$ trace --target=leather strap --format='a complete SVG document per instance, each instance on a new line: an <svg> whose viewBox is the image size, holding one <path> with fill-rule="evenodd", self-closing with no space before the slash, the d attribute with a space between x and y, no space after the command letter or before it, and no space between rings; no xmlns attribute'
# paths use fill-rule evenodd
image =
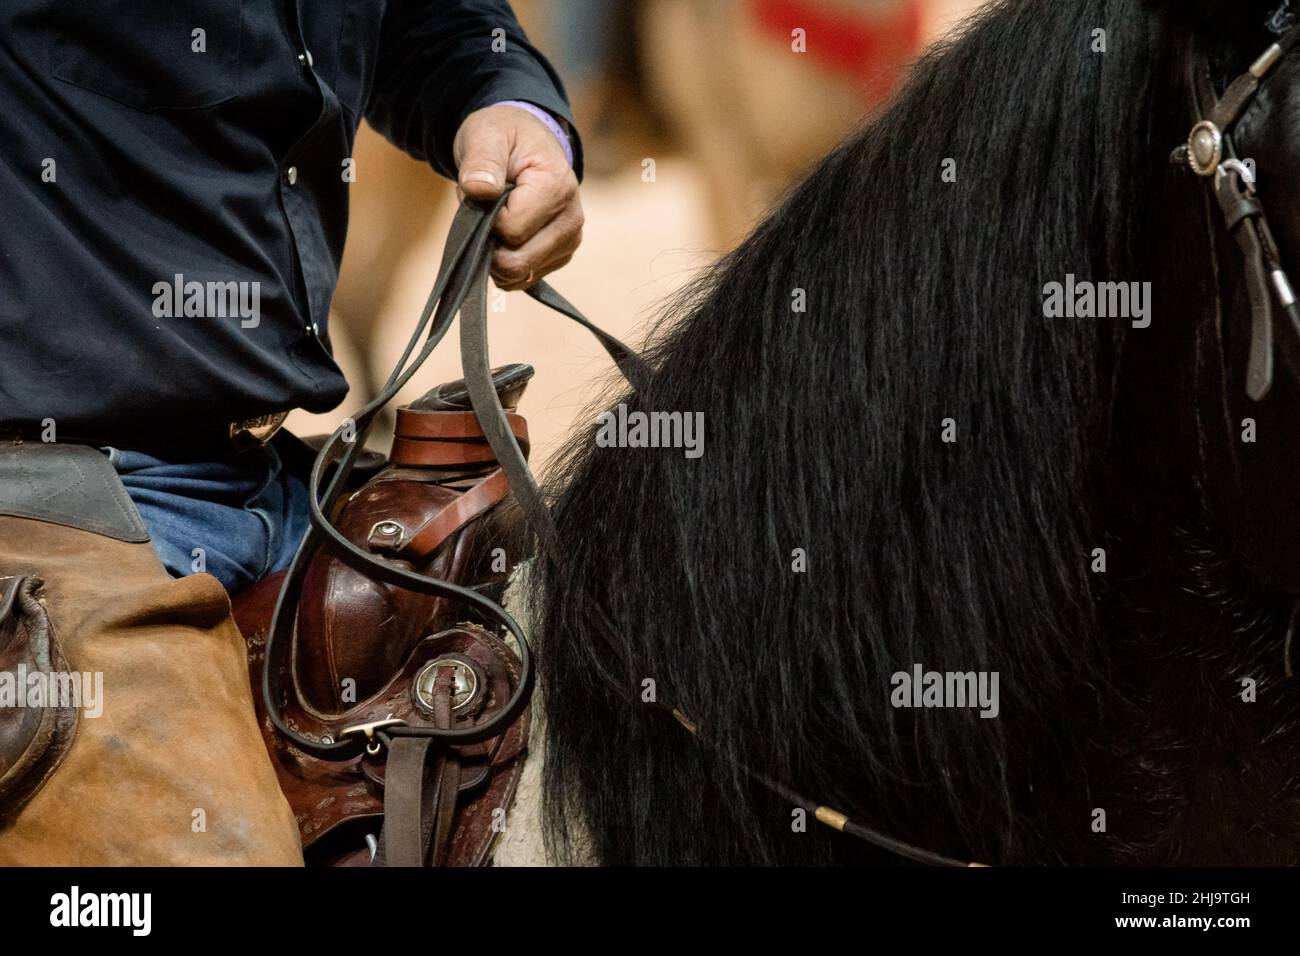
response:
<svg viewBox="0 0 1300 956"><path fill-rule="evenodd" d="M417 467L446 467L490 464L496 460L490 447L480 442L454 442L395 439L390 456L391 462L398 465Z"/></svg>
<svg viewBox="0 0 1300 956"><path fill-rule="evenodd" d="M494 463L495 459L473 411L422 410L407 406L398 410L397 426L390 458L394 464L421 467L446 467ZM528 425L524 417L510 411L507 418L511 431L526 453L529 447Z"/></svg>
<svg viewBox="0 0 1300 956"><path fill-rule="evenodd" d="M533 532L538 535L551 558L559 563L563 561L550 513L528 465L522 449L512 434L508 421L491 380L491 368L488 350L486 289L489 264L486 260L479 265L478 280L474 282L461 315L461 356L466 385L476 417L501 469ZM610 355L619 361L613 350Z"/></svg>
<svg viewBox="0 0 1300 956"><path fill-rule="evenodd" d="M1258 92L1260 87L1275 63L1290 52L1300 40L1300 31L1290 29L1276 41L1278 51L1266 68L1257 73L1254 67L1231 82L1221 97L1212 97L1202 101L1208 108L1199 115L1213 122L1224 134L1238 121ZM1208 65L1202 69L1208 81Z"/></svg>
<svg viewBox="0 0 1300 956"><path fill-rule="evenodd" d="M395 739L389 748L384 777L384 821L372 866L419 867L424 865L433 824L431 815L425 812L427 804L426 793L437 778L436 762L429 759L434 743L429 737Z"/></svg>
<svg viewBox="0 0 1300 956"><path fill-rule="evenodd" d="M453 501L413 532L409 541L399 544L395 551L396 555L414 563L423 561L454 533L498 504L510 493L511 485L505 473L498 469Z"/></svg>
<svg viewBox="0 0 1300 956"><path fill-rule="evenodd" d="M1249 72L1234 80L1219 100L1213 106L1206 117L1221 130L1226 130L1236 122L1257 93L1262 80Z"/></svg>
<svg viewBox="0 0 1300 956"><path fill-rule="evenodd" d="M427 865L441 865L450 842L461 777L461 763L454 749L441 749L430 737L400 738L392 742L385 770L384 793L384 824L372 866L421 867ZM433 690L434 725L444 729L451 725L451 670L445 667L436 675Z"/></svg>
<svg viewBox="0 0 1300 956"><path fill-rule="evenodd" d="M432 801L433 811L432 847L424 858L432 865L441 866L451 839L454 816L461 779L461 766L458 754L451 748L444 753L436 772L437 781L435 794ZM435 676L433 695L434 722L438 727L449 727L452 719L452 671L448 668L441 668Z"/></svg>
<svg viewBox="0 0 1300 956"><path fill-rule="evenodd" d="M1187 48L1189 87L1196 118L1213 123L1220 135L1223 163L1210 180L1212 191L1223 215L1225 226L1234 237L1242 254L1246 287L1251 309L1251 328L1246 387L1247 394L1253 401L1262 401L1271 390L1275 371L1274 302L1276 298L1296 334L1300 336L1300 306L1295 301L1263 207L1252 184L1244 182L1236 164L1238 159L1231 131L1256 95L1262 83L1277 61L1300 43L1300 29L1290 29L1251 70L1231 82L1222 97L1217 96L1209 66ZM1212 254L1215 247L1214 227L1209 228Z"/></svg>
<svg viewBox="0 0 1300 956"><path fill-rule="evenodd" d="M395 437L399 439L459 440L482 439L484 434L473 411L427 411L408 407L398 408ZM509 412L506 417L516 438L526 439L528 435L526 419L517 413Z"/></svg>

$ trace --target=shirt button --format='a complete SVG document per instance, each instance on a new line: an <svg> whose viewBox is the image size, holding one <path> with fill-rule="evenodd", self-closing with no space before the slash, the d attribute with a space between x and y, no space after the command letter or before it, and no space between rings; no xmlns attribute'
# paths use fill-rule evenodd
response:
<svg viewBox="0 0 1300 956"><path fill-rule="evenodd" d="M312 56L309 50L306 50L298 55L298 62L305 67L310 67L314 65Z"/></svg>
<svg viewBox="0 0 1300 956"><path fill-rule="evenodd" d="M289 166L285 173L287 182L289 186L294 186L298 179L298 170L296 166Z"/></svg>

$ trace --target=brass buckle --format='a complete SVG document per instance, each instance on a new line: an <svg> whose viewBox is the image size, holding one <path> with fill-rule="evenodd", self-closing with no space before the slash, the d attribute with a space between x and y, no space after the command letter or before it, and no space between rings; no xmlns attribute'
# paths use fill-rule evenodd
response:
<svg viewBox="0 0 1300 956"><path fill-rule="evenodd" d="M237 449L242 450L265 446L281 428L290 413L287 410L255 417L238 422L229 423L228 435L231 442Z"/></svg>
<svg viewBox="0 0 1300 956"><path fill-rule="evenodd" d="M406 726L406 720L395 718L390 714L388 718L347 726L339 732L339 740L354 734L361 733L371 742L366 745L366 752L373 756L379 753L382 745L374 736L376 730L391 726Z"/></svg>

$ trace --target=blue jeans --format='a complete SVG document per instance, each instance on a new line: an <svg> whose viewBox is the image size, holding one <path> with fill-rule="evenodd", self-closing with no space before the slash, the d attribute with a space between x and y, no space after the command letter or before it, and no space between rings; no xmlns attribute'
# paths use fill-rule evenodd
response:
<svg viewBox="0 0 1300 956"><path fill-rule="evenodd" d="M104 449L140 513L162 563L174 577L205 571L213 575L233 594L269 574L287 567L309 526L307 491L302 481L285 471L276 448L267 446L224 461L172 464L137 451L108 448Z"/></svg>

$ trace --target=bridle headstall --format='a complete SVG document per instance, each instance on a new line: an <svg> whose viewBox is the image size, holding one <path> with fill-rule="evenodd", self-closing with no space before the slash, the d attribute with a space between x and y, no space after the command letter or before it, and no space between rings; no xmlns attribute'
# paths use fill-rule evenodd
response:
<svg viewBox="0 0 1300 956"><path fill-rule="evenodd" d="M1189 57L1189 85L1196 122L1185 143L1173 151L1170 160L1206 180L1221 211L1227 229L1236 239L1244 260L1246 285L1252 315L1246 389L1251 400L1262 401L1273 387L1275 358L1274 301L1284 311L1295 334L1300 337L1300 308L1256 188L1256 175L1238 153L1232 132L1271 73L1300 40L1300 31L1287 3L1270 18L1270 30L1285 32L1240 76L1231 82L1222 96L1217 95L1208 62L1198 57ZM1214 246L1214 229L1209 228L1212 253Z"/></svg>

